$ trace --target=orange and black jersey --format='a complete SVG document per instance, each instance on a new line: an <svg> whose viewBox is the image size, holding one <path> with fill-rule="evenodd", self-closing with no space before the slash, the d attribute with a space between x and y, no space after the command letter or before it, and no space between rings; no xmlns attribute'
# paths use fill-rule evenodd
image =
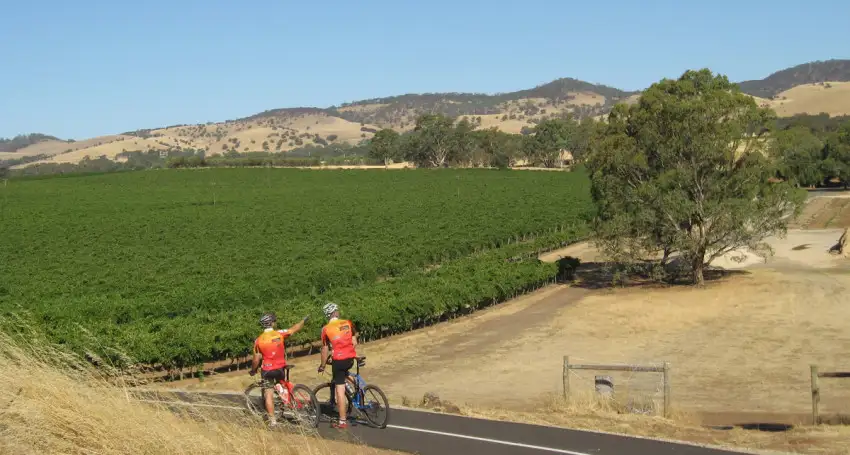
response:
<svg viewBox="0 0 850 455"><path fill-rule="evenodd" d="M357 356L354 344L354 326L352 322L348 320L333 318L322 328L321 339L323 344L330 343L333 350L332 356L333 360L343 360L353 358Z"/></svg>
<svg viewBox="0 0 850 455"><path fill-rule="evenodd" d="M262 353L262 370L266 371L283 368L286 364L285 347L284 339L291 335L288 330L283 330L265 329L263 333L255 340L254 347L254 353Z"/></svg>

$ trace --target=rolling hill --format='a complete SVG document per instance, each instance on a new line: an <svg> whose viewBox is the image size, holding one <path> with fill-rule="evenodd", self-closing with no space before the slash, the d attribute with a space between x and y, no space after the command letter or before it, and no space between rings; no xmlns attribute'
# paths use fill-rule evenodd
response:
<svg viewBox="0 0 850 455"><path fill-rule="evenodd" d="M180 125L135 131L77 141L63 141L55 137L37 134L0 142L7 145L0 153L0 161L21 166L42 162L75 163L86 157L118 160L123 152L186 149L203 150L207 156L229 152L266 151L286 152L305 145L354 144L371 137L377 130L389 127L401 132L413 128L416 117L423 113L438 113L468 119L479 128L495 127L514 134L547 118L570 113L578 117L601 117L619 102L635 102L641 94L569 78L563 78L530 89L498 94L468 93L439 93L409 94L357 101L327 108L303 107L275 109L239 119L196 125ZM830 60L807 63L773 73L763 79L739 82L741 89L782 116L825 113L834 116L850 114L850 60Z"/></svg>

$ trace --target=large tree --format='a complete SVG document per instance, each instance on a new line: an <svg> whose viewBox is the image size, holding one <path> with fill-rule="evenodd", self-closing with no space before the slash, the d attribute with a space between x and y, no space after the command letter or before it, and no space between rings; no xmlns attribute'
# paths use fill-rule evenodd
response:
<svg viewBox="0 0 850 455"><path fill-rule="evenodd" d="M534 129L534 134L526 137L525 150L527 158L535 164L540 164L546 167L555 167L560 161L560 155L562 150L567 150L574 140L576 134L577 126L576 122L570 118L556 118L545 120L539 123Z"/></svg>
<svg viewBox="0 0 850 455"><path fill-rule="evenodd" d="M419 166L424 167L443 167L447 165L456 150L456 139L453 119L440 114L426 114L417 118L414 132L416 139L409 142L408 158Z"/></svg>
<svg viewBox="0 0 850 455"><path fill-rule="evenodd" d="M806 126L794 126L776 132L770 148L771 155L778 161L780 176L796 184L807 186L818 184L822 182L824 178L822 162L823 142Z"/></svg>
<svg viewBox="0 0 850 455"><path fill-rule="evenodd" d="M504 132L499 130L495 126L488 129L476 131L479 136L479 141L480 148L489 165L501 168L508 168L513 165L522 148L523 142L523 136Z"/></svg>
<svg viewBox="0 0 850 455"><path fill-rule="evenodd" d="M369 155L373 158L383 160L386 166L395 159L399 157L400 151L400 137L399 133L391 129L387 128L376 132L370 142Z"/></svg>
<svg viewBox="0 0 850 455"><path fill-rule="evenodd" d="M846 189L850 184L850 120L841 126L838 130L830 135L826 141L825 152L825 158L822 164L824 173L829 177L834 178L840 178Z"/></svg>
<svg viewBox="0 0 850 455"><path fill-rule="evenodd" d="M705 70L685 72L678 80L665 79L646 89L637 105L616 105L591 148L588 167L591 173L592 192L598 211L595 226L598 246L611 257L633 261L661 257L661 265L677 254L688 267L694 284L703 285L705 266L721 255L742 247L765 249L764 237L785 232L785 215L799 210L802 200L791 184L769 182L776 170L764 153L765 136L774 114L760 107L726 78Z"/></svg>

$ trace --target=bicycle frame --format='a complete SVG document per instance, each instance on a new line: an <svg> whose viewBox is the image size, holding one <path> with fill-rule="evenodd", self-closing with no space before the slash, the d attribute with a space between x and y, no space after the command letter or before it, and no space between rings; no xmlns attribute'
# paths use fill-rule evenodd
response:
<svg viewBox="0 0 850 455"><path fill-rule="evenodd" d="M288 396L284 398L283 389L278 390L276 386L273 390L273 393L276 393L284 406L290 407L294 407L297 409L301 409L304 405L301 400L296 399L293 392L295 384L290 381L290 372L291 366L284 367L284 375L282 379L279 379L275 385L280 384L287 392Z"/></svg>
<svg viewBox="0 0 850 455"><path fill-rule="evenodd" d="M276 382L283 386L286 390L288 395L284 398L283 390L277 390L277 388L274 389L280 398L284 405L290 405L293 395L293 391L294 385L289 379L290 368L284 368L284 377Z"/></svg>
<svg viewBox="0 0 850 455"><path fill-rule="evenodd" d="M362 364L364 358L358 356L355 363L355 372L353 373L349 370L347 380L353 385L353 393L348 391L347 387L346 389L345 395L355 408L362 411L365 407L362 402L363 393L363 389L368 385L365 380L360 374L359 370ZM331 382L330 393L331 402L335 402L335 397L336 389ZM332 364L332 358L329 354L325 364Z"/></svg>

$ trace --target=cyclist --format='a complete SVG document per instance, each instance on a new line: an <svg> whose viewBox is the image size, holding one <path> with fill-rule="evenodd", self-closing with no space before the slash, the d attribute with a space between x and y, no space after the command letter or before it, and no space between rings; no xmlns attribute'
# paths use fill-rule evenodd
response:
<svg viewBox="0 0 850 455"><path fill-rule="evenodd" d="M354 325L351 321L339 318L339 308L335 303L329 302L322 309L329 322L322 328L321 335L322 343L320 365L318 369L319 373L323 372L325 368L325 360L328 355L328 344L332 349L332 382L334 386L334 395L337 399L337 404L339 415L339 421L333 425L336 429L347 429L345 390L345 382L357 356L355 348L357 344Z"/></svg>
<svg viewBox="0 0 850 455"><path fill-rule="evenodd" d="M309 316L304 317L301 321L286 330L275 330L276 316L273 312L263 314L259 321L264 330L255 340L253 350L253 357L250 377L255 375L262 359L262 370L261 377L263 381L263 392L265 407L270 417L270 426L276 426L277 422L274 412L273 396L275 384L284 379L286 360L284 340L302 329Z"/></svg>

